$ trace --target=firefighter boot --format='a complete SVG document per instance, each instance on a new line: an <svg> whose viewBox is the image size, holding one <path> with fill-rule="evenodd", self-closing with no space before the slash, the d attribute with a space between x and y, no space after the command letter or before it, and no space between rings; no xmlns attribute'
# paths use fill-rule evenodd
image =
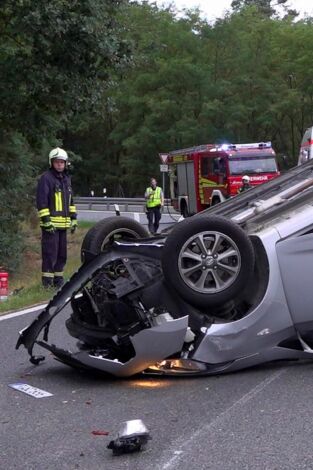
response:
<svg viewBox="0 0 313 470"><path fill-rule="evenodd" d="M62 287L64 283L64 279L63 276L57 275L55 275L54 278L54 283L53 281L54 287L58 289Z"/></svg>
<svg viewBox="0 0 313 470"><path fill-rule="evenodd" d="M52 288L54 287L53 283L54 279L54 276L50 274L51 275L42 275L42 284L43 288L48 289Z"/></svg>

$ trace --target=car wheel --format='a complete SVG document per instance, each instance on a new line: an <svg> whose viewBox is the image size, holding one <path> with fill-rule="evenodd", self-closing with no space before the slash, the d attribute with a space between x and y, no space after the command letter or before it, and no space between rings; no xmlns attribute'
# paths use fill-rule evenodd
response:
<svg viewBox="0 0 313 470"><path fill-rule="evenodd" d="M81 250L81 258L82 262L86 261L90 258L109 248L116 240L144 238L149 236L147 230L138 222L130 218L117 216L114 216L107 218L100 221L88 231L83 240Z"/></svg>
<svg viewBox="0 0 313 470"><path fill-rule="evenodd" d="M188 219L177 224L166 239L162 254L162 266L165 279L183 298L194 306L203 307L218 307L235 298L243 289L253 273L255 256L253 246L248 236L238 225L222 217L216 216L203 216Z"/></svg>

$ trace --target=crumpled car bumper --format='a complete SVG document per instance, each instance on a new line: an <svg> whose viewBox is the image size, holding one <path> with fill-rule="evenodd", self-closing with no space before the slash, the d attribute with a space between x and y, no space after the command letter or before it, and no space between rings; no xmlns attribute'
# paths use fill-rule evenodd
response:
<svg viewBox="0 0 313 470"><path fill-rule="evenodd" d="M114 356L105 345L101 348L90 345L83 349L78 349L73 352L48 343L49 330L51 322L68 304L80 298L83 288L109 263L120 260L131 265L132 260L145 264L157 265L160 254L160 246L155 244L148 247L144 243L141 247L137 245L132 247L120 244L107 253L102 253L81 267L53 298L46 307L31 324L20 332L16 348L22 345L27 349L32 363L37 364L43 360L45 356L34 356L33 351L34 345L36 344L50 351L59 360L71 366L107 373L117 376L129 376L143 371L149 367L177 353L179 354L183 346L188 326L188 315L180 316L180 318L168 318L160 323L143 324L138 326L137 322L129 328L128 336L123 332L123 342L127 336L129 355L120 359L118 355ZM144 291L145 285L136 272L129 278L117 281L110 286L112 295L122 300L129 296L139 297L139 293ZM120 340L118 332L113 332L110 341L118 346ZM158 283L160 279L149 280L149 288ZM129 272L133 271L133 266L129 266ZM42 333L43 339L39 339Z"/></svg>

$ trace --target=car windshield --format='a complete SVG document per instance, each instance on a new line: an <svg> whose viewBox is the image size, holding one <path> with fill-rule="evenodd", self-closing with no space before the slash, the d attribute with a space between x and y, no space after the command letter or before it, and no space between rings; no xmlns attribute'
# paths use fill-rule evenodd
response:
<svg viewBox="0 0 313 470"><path fill-rule="evenodd" d="M272 156L239 156L237 157L232 157L229 161L229 167L231 175L236 175L248 173L249 174L272 173L277 173L277 167L275 158Z"/></svg>

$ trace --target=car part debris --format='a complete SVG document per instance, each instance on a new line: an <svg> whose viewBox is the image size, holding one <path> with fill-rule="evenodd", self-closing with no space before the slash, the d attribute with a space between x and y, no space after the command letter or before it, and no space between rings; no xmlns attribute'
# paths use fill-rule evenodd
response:
<svg viewBox="0 0 313 470"><path fill-rule="evenodd" d="M51 393L25 383L15 383L13 384L9 384L8 386L18 391L22 392L35 398L44 398L49 397L54 395Z"/></svg>
<svg viewBox="0 0 313 470"><path fill-rule="evenodd" d="M140 451L142 447L146 445L149 439L151 439L148 430L142 420L138 419L126 421L122 426L117 438L111 441L107 447L109 449L113 449L113 455L120 455L126 453L130 453Z"/></svg>

